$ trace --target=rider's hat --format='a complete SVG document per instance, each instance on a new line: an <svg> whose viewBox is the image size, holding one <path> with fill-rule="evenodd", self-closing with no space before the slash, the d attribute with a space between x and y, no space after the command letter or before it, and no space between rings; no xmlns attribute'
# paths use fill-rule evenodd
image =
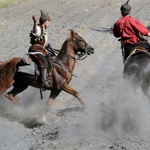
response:
<svg viewBox="0 0 150 150"><path fill-rule="evenodd" d="M39 20L39 22L44 22L48 20L49 22L51 20L49 15L45 13L41 10L41 16Z"/></svg>
<svg viewBox="0 0 150 150"><path fill-rule="evenodd" d="M123 11L124 15L126 12L128 14L130 12L131 8L132 7L128 4L129 0L127 2L122 5L120 9L122 13Z"/></svg>

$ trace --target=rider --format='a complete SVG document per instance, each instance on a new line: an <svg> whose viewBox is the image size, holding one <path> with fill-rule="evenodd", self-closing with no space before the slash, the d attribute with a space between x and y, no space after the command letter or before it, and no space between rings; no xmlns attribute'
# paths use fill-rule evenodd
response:
<svg viewBox="0 0 150 150"><path fill-rule="evenodd" d="M129 56L130 52L134 47L139 46L143 47L147 50L150 51L150 45L143 40L141 35L150 37L150 32L140 21L135 18L133 18L128 14L130 14L131 6L128 4L129 0L124 4L122 5L120 9L121 11L122 17L114 24L113 29L113 33L115 37L120 38L121 38L122 43L124 47L125 54L124 61Z"/></svg>
<svg viewBox="0 0 150 150"><path fill-rule="evenodd" d="M41 79L42 83L42 87L45 88L49 88L50 86L50 81L47 80L47 76L48 62L46 57L47 53L46 51L47 45L47 39L48 41L47 34L47 29L50 25L50 20L51 20L49 15L45 13L41 10L41 15L39 20L39 24L37 24L37 20L34 14L32 17L33 21L33 29L30 34L30 43L32 44L29 49L28 53L31 58L38 66L40 70Z"/></svg>

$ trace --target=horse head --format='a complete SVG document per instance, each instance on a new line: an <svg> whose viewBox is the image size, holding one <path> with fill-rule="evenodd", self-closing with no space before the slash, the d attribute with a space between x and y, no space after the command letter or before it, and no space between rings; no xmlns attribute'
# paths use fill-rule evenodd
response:
<svg viewBox="0 0 150 150"><path fill-rule="evenodd" d="M78 57L81 57L85 55L89 55L94 54L94 48L89 45L84 39L75 32L73 32L75 31L71 29L71 38L73 42L73 44L74 50L75 50Z"/></svg>
<svg viewBox="0 0 150 150"><path fill-rule="evenodd" d="M61 49L61 53L59 54L66 53L67 53L67 49L69 50L68 54L74 57L77 56L77 58L83 59L84 56L84 58L88 55L94 54L94 48L89 45L84 39L71 29L71 33L69 37L66 40L63 45ZM72 49L73 50L72 55L70 51L70 50Z"/></svg>

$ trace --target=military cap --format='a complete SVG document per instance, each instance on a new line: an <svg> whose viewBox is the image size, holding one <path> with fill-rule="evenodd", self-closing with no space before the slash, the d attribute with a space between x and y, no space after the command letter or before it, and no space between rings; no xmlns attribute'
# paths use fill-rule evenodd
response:
<svg viewBox="0 0 150 150"><path fill-rule="evenodd" d="M39 20L39 22L43 22L48 20L49 22L51 20L49 15L45 13L41 10L41 16Z"/></svg>
<svg viewBox="0 0 150 150"><path fill-rule="evenodd" d="M126 13L130 12L131 8L132 7L128 4L129 2L129 0L121 6L120 10L123 12L128 12Z"/></svg>

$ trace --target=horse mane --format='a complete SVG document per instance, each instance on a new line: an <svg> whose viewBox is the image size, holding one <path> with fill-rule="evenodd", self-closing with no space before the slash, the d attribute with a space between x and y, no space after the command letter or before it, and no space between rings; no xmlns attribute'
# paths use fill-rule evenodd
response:
<svg viewBox="0 0 150 150"><path fill-rule="evenodd" d="M67 49L66 48L66 46L69 41L71 41L71 40L74 36L75 32L71 29L71 31L70 36L66 39L62 45L61 50Z"/></svg>

